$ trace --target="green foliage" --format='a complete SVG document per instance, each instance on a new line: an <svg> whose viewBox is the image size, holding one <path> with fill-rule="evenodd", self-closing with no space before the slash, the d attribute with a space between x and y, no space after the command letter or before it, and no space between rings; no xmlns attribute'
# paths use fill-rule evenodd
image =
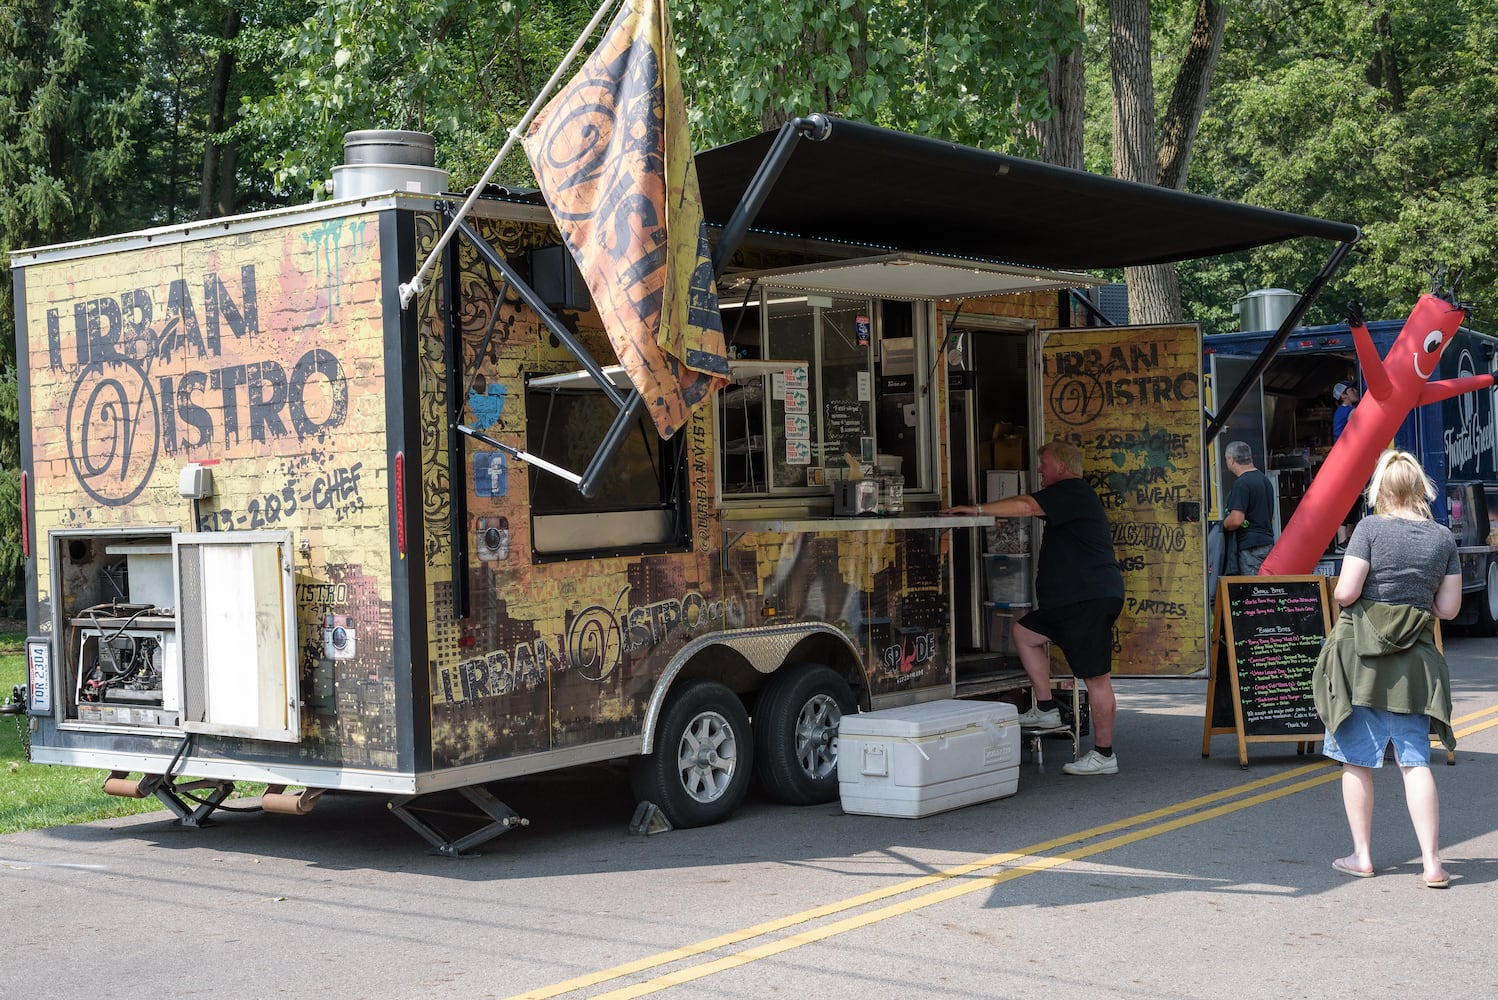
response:
<svg viewBox="0 0 1498 1000"><path fill-rule="evenodd" d="M1370 316L1398 318L1407 313L1437 265L1466 269L1463 296L1491 302L1498 275L1498 231L1491 210L1498 188L1495 161L1498 114L1498 69L1494 58L1497 29L1481 0L1460 0L1439 10L1409 0L1371 5L1326 0L1307 6L1261 2L1234 9L1227 31L1236 44L1225 50L1198 142L1190 189L1258 205L1355 223L1365 235L1310 317L1311 322L1338 322L1349 299L1363 301ZM1235 298L1257 287L1306 288L1329 254L1329 245L1307 240L1182 269L1189 311L1215 329L1232 329L1228 308ZM1379 59L1386 50L1397 68L1397 88ZM1388 33L1380 34L1380 14L1388 13Z"/></svg>
<svg viewBox="0 0 1498 1000"><path fill-rule="evenodd" d="M332 166L342 162L342 137L347 130L377 128L429 131L438 137L438 160L458 183L474 183L594 12L591 3L515 0L484 10L462 0L440 0L419 4L390 0L372 0L360 4L320 5L278 44L281 69L271 93L245 106L246 132L255 135L261 163L273 172L279 189L300 198L321 196ZM524 160L516 151L509 176L527 176Z"/></svg>
<svg viewBox="0 0 1498 1000"><path fill-rule="evenodd" d="M784 0L768 18L758 6L698 1L689 17L676 19L687 92L700 146L729 141L791 117L820 111L990 148L1033 151L1026 125L1050 115L1042 73L1053 53L1081 42L1073 4L1051 0L1033 3L1004 2L961 6L903 1L865 6L850 0Z"/></svg>
<svg viewBox="0 0 1498 1000"><path fill-rule="evenodd" d="M762 6L702 0L673 8L673 24L697 149L744 137L795 115L821 111L997 148L1031 149L1024 125L1048 114L1041 73L1053 50L1078 38L1072 4L1054 1L968 5L896 3L866 8L853 0L786 0L769 17ZM283 69L271 92L246 106L246 128L257 136L262 164L274 171L281 190L320 197L323 182L340 159L343 133L360 128L411 128L437 134L440 162L460 187L476 181L596 9L576 0L509 0L477 17L471 4L456 0L410 5L394 0L373 0L361 5L323 5L284 40L279 53ZM502 168L500 179L527 181L529 169L518 149Z"/></svg>
<svg viewBox="0 0 1498 1000"><path fill-rule="evenodd" d="M157 798L133 799L109 795L102 790L107 770L29 763L17 724L26 725L25 717L0 716L0 835L32 829L80 823L164 810ZM0 633L0 703L7 699L13 686L24 681L23 633ZM264 792L264 784L248 783L239 786L224 808L246 808L239 798L256 798Z"/></svg>
<svg viewBox="0 0 1498 1000"><path fill-rule="evenodd" d="M0 716L0 835L41 827L61 825L155 810L160 806L155 800L123 799L105 794L101 789L106 772L95 770L34 764L26 760L16 716ZM24 680L24 663L21 648L24 636L13 633L0 634L0 701L7 699L12 687Z"/></svg>

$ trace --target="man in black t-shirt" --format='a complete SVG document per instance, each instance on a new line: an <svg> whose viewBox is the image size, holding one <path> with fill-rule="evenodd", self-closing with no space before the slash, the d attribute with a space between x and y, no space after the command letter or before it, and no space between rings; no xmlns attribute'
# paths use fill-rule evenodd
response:
<svg viewBox="0 0 1498 1000"><path fill-rule="evenodd" d="M1055 642L1062 651L1073 674L1085 683L1089 701L1094 750L1062 768L1066 774L1117 774L1118 764L1112 748L1116 703L1111 681L1113 626L1123 607L1124 589L1121 571L1113 551L1111 527L1100 499L1082 477L1081 452L1069 443L1054 441L1042 447L1039 454L1040 491L981 504L950 508L947 513L1019 517L1038 516L1045 519L1036 583L1037 609L1014 623L1011 635L1034 691L1035 705L1018 719L1023 729L1060 727L1060 715L1052 695L1047 642Z"/></svg>
<svg viewBox="0 0 1498 1000"><path fill-rule="evenodd" d="M1255 467L1251 449L1246 442L1235 441L1228 444L1223 452L1227 469L1237 477L1223 506L1226 512L1222 522L1222 529L1230 534L1236 544L1238 571L1240 575L1256 575L1273 544L1274 492L1268 477Z"/></svg>

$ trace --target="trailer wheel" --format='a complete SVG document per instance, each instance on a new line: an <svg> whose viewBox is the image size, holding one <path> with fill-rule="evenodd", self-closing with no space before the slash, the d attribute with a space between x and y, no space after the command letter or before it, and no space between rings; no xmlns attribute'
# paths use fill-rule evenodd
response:
<svg viewBox="0 0 1498 1000"><path fill-rule="evenodd" d="M751 777L753 745L747 712L738 697L724 685L708 680L687 681L672 694L659 723L655 741L656 752L636 758L632 766L631 782L637 799L655 803L674 827L687 828L713 824L726 819L743 800Z"/></svg>
<svg viewBox="0 0 1498 1000"><path fill-rule="evenodd" d="M814 665L780 672L769 681L759 700L755 720L756 751L755 758L756 774L768 793L777 800L794 805L824 803L838 799L838 732L842 717L856 711L854 697L846 680L828 666Z"/></svg>
<svg viewBox="0 0 1498 1000"><path fill-rule="evenodd" d="M1477 634L1484 636L1498 635L1498 560L1488 559L1484 590L1474 594L1474 602L1476 606L1476 620L1474 628Z"/></svg>

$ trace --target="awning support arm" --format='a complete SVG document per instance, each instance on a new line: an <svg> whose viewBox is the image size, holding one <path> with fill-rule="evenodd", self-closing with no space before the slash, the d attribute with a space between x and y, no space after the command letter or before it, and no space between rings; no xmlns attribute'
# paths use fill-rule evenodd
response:
<svg viewBox="0 0 1498 1000"><path fill-rule="evenodd" d="M465 424L458 424L456 429L461 434L501 451L517 460L544 470L575 485L581 481L581 477L565 469L548 462L538 456L504 443Z"/></svg>
<svg viewBox="0 0 1498 1000"><path fill-rule="evenodd" d="M807 117L793 119L783 125L747 187L740 202L724 227L711 256L714 278L721 278L730 260L741 244L745 234L770 194L794 147L794 139L805 137L820 143L832 133L834 123L823 114L815 113Z"/></svg>
<svg viewBox="0 0 1498 1000"><path fill-rule="evenodd" d="M1339 243L1326 263L1282 322L1274 335L1228 397L1211 417L1204 433L1204 446L1208 446L1222 430L1235 410L1270 364L1274 356L1289 337L1290 333L1300 325L1301 318L1318 297L1350 251L1354 241L1350 240Z"/></svg>
<svg viewBox="0 0 1498 1000"><path fill-rule="evenodd" d="M464 220L458 219L453 224L486 263L500 273L526 305L537 314L549 331L563 344L616 407L623 408L627 398L606 374L587 349L560 320L499 253Z"/></svg>
<svg viewBox="0 0 1498 1000"><path fill-rule="evenodd" d="M1091 300L1088 296L1075 289L1068 289L1068 294L1072 301L1082 306L1084 310L1090 317L1099 321L1101 326L1111 326L1115 325Z"/></svg>
<svg viewBox="0 0 1498 1000"><path fill-rule="evenodd" d="M500 273L521 299L542 321L547 328L569 351L616 408L618 412L584 473L580 476L513 449L504 449L521 460L562 477L575 485L583 496L592 497L596 492L599 480L643 410L644 400L636 388L625 394L604 372L588 350L557 318L553 312L495 249L463 219L455 219L451 224L470 244L486 263ZM450 402L455 426L459 402L455 399ZM484 439L470 431L461 431L477 439Z"/></svg>
<svg viewBox="0 0 1498 1000"><path fill-rule="evenodd" d="M593 497L598 487L599 481L608 464L623 444L644 410L644 397L636 390L632 390L607 431L603 440L577 485L583 497Z"/></svg>

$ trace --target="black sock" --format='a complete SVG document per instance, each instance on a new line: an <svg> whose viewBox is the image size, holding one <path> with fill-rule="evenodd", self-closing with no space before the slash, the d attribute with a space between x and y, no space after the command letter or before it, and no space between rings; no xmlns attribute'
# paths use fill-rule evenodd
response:
<svg viewBox="0 0 1498 1000"><path fill-rule="evenodd" d="M1054 699L1036 699L1035 710L1043 712L1050 711L1056 709L1056 703Z"/></svg>
<svg viewBox="0 0 1498 1000"><path fill-rule="evenodd" d="M1113 757L1113 749L1111 745L1106 746L1096 745L1095 744L1094 749L1099 755L1106 757Z"/></svg>

